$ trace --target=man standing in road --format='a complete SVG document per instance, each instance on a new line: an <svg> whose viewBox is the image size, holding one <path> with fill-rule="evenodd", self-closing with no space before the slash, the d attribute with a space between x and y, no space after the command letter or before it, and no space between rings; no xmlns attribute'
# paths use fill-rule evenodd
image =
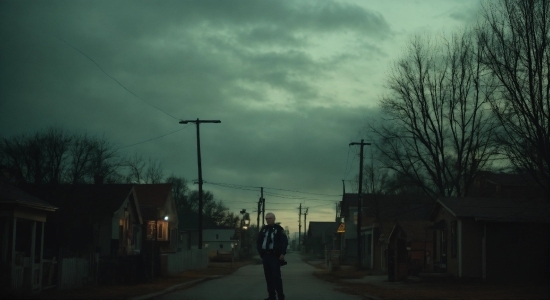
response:
<svg viewBox="0 0 550 300"><path fill-rule="evenodd" d="M269 296L266 300L276 300L276 293L279 300L284 300L285 296L283 292L283 288L280 267L284 261L284 257L288 244L288 240L283 228L279 225L275 223L275 215L272 213L267 213L265 218L267 223L260 231L257 240L257 250L262 259L267 288Z"/></svg>

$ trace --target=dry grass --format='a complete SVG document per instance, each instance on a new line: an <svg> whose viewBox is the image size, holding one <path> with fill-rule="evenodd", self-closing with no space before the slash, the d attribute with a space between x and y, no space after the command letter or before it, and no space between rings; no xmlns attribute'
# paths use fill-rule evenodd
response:
<svg viewBox="0 0 550 300"><path fill-rule="evenodd" d="M318 269L314 274L317 278L337 284L339 290L345 293L363 296L366 299L478 299L550 299L549 285L548 281L535 283L490 283L475 281L468 281L448 279L447 280L412 282L408 281L394 286L386 286L364 283L352 283L343 281L346 279L359 279L364 277L370 275L368 270L359 270L354 267L343 268L339 270L329 273L323 264L316 261L309 261L304 257L303 259Z"/></svg>
<svg viewBox="0 0 550 300"><path fill-rule="evenodd" d="M44 291L40 294L30 298L27 296L21 298L28 299L57 299L61 300L72 299L127 299L145 295L162 291L170 287L203 278L208 277L225 276L231 274L241 267L256 262L252 260L238 261L233 263L227 262L210 262L208 269L198 270L190 270L180 274L159 278L150 283L131 285L102 285L98 286L92 285L70 290L57 291L53 289Z"/></svg>

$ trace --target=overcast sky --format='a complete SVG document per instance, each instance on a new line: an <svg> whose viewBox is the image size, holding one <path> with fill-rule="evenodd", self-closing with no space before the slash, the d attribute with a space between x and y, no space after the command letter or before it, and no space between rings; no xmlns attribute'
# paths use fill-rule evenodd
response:
<svg viewBox="0 0 550 300"><path fill-rule="evenodd" d="M7 137L35 132L51 126L59 126L70 131L103 136L124 154L137 154L159 160L166 175L175 174L191 181L197 179L196 125L180 125L178 121L198 119L221 120L221 124L202 124L200 130L204 189L210 191L235 213L245 208L255 221L260 188L264 187L267 210L275 213L279 222L291 229L291 238L298 229L298 206L309 207L307 221L335 221L335 203L341 199L343 179L352 179L359 172L358 147L349 147L349 142L359 142L367 119L377 115L377 103L384 91L384 82L392 62L401 56L408 41L415 35L439 35L459 30L472 23L480 5L479 0L298 1L294 0L196 1L0 1L0 136Z"/></svg>

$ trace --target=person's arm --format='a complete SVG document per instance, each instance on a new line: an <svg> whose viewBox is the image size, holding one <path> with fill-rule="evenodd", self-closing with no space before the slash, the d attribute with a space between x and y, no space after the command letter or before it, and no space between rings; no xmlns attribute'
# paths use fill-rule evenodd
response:
<svg viewBox="0 0 550 300"><path fill-rule="evenodd" d="M281 254L279 258L280 260L284 260L284 255L286 255L286 251L288 247L288 239L286 235L283 230L282 232L281 230Z"/></svg>

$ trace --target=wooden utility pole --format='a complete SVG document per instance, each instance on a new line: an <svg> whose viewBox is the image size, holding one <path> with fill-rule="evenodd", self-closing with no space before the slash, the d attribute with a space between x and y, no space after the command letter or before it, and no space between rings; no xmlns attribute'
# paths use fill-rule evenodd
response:
<svg viewBox="0 0 550 300"><path fill-rule="evenodd" d="M301 239L302 241L301 236L301 218L302 212L301 214L302 204L300 204L299 209L299 233L298 237L299 241L298 240L299 251L301 251Z"/></svg>
<svg viewBox="0 0 550 300"><path fill-rule="evenodd" d="M221 120L199 120L198 118L195 120L183 120L178 123L180 124L195 123L196 127L197 147L198 169L199 198L198 219L199 232L198 249L202 249L202 225L203 203L203 193L202 186L203 182L202 177L201 156L200 145L200 123L221 123Z"/></svg>
<svg viewBox="0 0 550 300"><path fill-rule="evenodd" d="M265 204L265 200L263 197L263 187L261 187L261 195L258 202L258 214L257 218L258 230L258 234L259 236L260 228L259 224L260 216L264 210L263 211L263 207ZM262 215L262 218L264 221L262 221L262 226L263 226L265 221L264 219L265 219Z"/></svg>
<svg viewBox="0 0 550 300"><path fill-rule="evenodd" d="M262 225L265 225L265 198L263 196L263 187L261 187L261 193L262 209Z"/></svg>
<svg viewBox="0 0 550 300"><path fill-rule="evenodd" d="M360 163L359 178L358 199L358 203L357 208L358 206L357 217L357 248L358 266L360 267L362 266L361 253L361 234L362 212L362 188L363 166L363 146L372 144L368 143L364 143L362 138L360 143L351 143L348 145L360 145Z"/></svg>
<svg viewBox="0 0 550 300"><path fill-rule="evenodd" d="M305 245L307 238L307 219L308 209L310 208L306 208L306 210L304 214L304 237L303 241Z"/></svg>

